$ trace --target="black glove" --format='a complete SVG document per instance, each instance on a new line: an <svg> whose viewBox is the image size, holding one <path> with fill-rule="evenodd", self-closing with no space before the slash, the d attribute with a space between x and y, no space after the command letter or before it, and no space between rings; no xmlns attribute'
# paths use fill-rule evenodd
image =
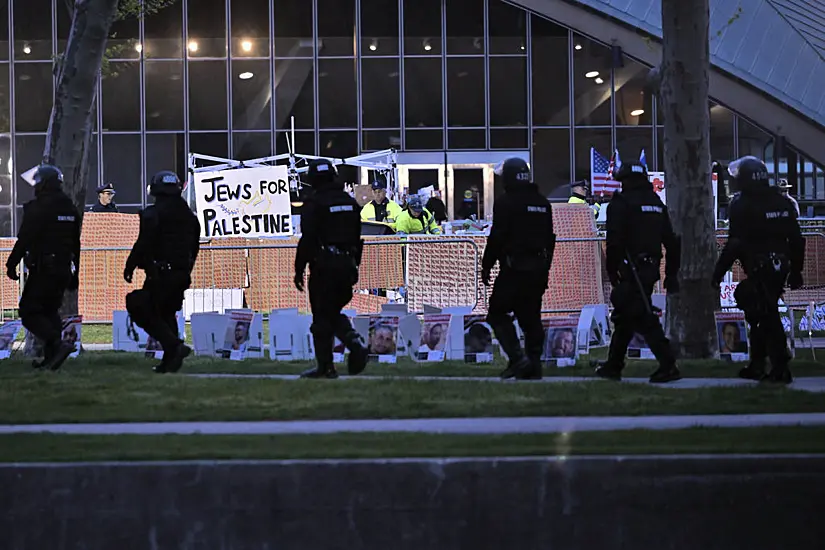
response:
<svg viewBox="0 0 825 550"><path fill-rule="evenodd" d="M299 292L304 292L304 273L296 273L294 279L294 284L296 288Z"/></svg>
<svg viewBox="0 0 825 550"><path fill-rule="evenodd" d="M663 284L664 288L671 294L677 294L680 289L680 285L679 281L677 277L666 277Z"/></svg>
<svg viewBox="0 0 825 550"><path fill-rule="evenodd" d="M482 270L482 276L481 274L483 284L486 286L490 286L491 269L486 268Z"/></svg>
<svg viewBox="0 0 825 550"><path fill-rule="evenodd" d="M796 290L800 289L803 285L803 278L801 272L792 272L788 277L787 281L789 286L791 290Z"/></svg>
<svg viewBox="0 0 825 550"><path fill-rule="evenodd" d="M19 280L19 276L17 272L17 266L15 265L7 265L7 274L8 278L15 281Z"/></svg>
<svg viewBox="0 0 825 550"><path fill-rule="evenodd" d="M134 270L135 268L132 266L127 265L124 270L123 277L126 282L130 284L132 283Z"/></svg>
<svg viewBox="0 0 825 550"><path fill-rule="evenodd" d="M71 275L71 277L68 284L67 289L71 291L78 290L79 286L79 275L76 273Z"/></svg>

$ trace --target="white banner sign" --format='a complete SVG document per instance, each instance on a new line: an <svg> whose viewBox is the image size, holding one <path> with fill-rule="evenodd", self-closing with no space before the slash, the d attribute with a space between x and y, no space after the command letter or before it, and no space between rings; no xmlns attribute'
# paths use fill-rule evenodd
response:
<svg viewBox="0 0 825 550"><path fill-rule="evenodd" d="M195 185L196 203L201 226L201 237L206 238L235 236L248 238L286 236L293 235L291 215L290 193L286 166L271 166L195 173Z"/></svg>

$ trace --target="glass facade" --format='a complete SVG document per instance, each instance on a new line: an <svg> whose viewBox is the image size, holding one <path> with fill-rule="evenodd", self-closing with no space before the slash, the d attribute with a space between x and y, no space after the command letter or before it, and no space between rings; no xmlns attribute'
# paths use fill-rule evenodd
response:
<svg viewBox="0 0 825 550"><path fill-rule="evenodd" d="M146 203L145 183L155 170L171 169L185 176L189 152L243 160L287 152L287 135L294 119L297 153L345 157L392 147L402 151L529 151L537 182L548 197L566 198L570 179L590 178L591 147L607 158L618 148L622 159L637 158L644 149L650 170L663 170L663 122L654 97L643 87L647 67L626 56L616 56L611 47L499 0L182 0L144 19L116 22L96 103L88 201L95 201L94 187L101 181L114 183L123 211L135 211ZM18 176L40 161L53 98L53 59L65 48L72 18L64 0L14 0L0 14L0 235L11 234L17 220L16 208L31 197L31 188ZM764 157L780 176L796 183L801 200L825 200L825 171L788 146L775 147L773 137L731 111L711 103L711 156L722 163L748 153ZM343 173L350 182L358 177L351 167Z"/></svg>

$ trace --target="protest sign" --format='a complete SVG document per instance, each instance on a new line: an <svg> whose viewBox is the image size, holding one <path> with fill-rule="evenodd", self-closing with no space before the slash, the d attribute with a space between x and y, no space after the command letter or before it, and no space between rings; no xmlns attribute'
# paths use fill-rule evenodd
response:
<svg viewBox="0 0 825 550"><path fill-rule="evenodd" d="M746 322L744 313L740 312L717 312L715 315L720 357L734 361L747 361L749 358L749 345Z"/></svg>
<svg viewBox="0 0 825 550"><path fill-rule="evenodd" d="M558 367L575 366L578 353L577 338L579 319L578 315L569 317L558 317L541 319L546 334L545 345L541 359L545 363L549 363Z"/></svg>
<svg viewBox="0 0 825 550"><path fill-rule="evenodd" d="M417 351L417 356L418 360L431 362L444 360L447 339L449 332L450 323L452 315L434 314L432 315L424 315L420 338L420 344Z"/></svg>
<svg viewBox="0 0 825 550"><path fill-rule="evenodd" d="M369 359L383 363L396 363L397 342L399 319L398 317L377 316L370 316L369 321L369 334L368 343Z"/></svg>
<svg viewBox="0 0 825 550"><path fill-rule="evenodd" d="M463 320L464 342L464 359L466 363L492 363L494 358L493 333L491 326L486 322L486 317L482 315L464 315Z"/></svg>
<svg viewBox="0 0 825 550"><path fill-rule="evenodd" d="M271 166L196 173L194 188L202 238L225 237L233 236L249 238L289 236L293 234L287 166Z"/></svg>

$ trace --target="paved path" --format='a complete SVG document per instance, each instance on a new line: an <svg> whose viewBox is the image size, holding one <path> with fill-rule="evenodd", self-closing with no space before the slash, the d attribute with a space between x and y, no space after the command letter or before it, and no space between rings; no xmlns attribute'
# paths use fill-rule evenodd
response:
<svg viewBox="0 0 825 550"><path fill-rule="evenodd" d="M586 431L606 431L640 429L660 430L709 427L739 428L769 426L825 426L825 413L802 414L655 416L627 417L559 417L404 419L298 421L222 422L184 422L10 425L0 425L0 434L25 433L51 433L97 435L120 435L129 434L152 435L163 434L252 435L319 434L350 432L372 433L391 432L410 432L440 434L473 434L566 433Z"/></svg>
<svg viewBox="0 0 825 550"><path fill-rule="evenodd" d="M656 387L682 389L692 389L712 387L730 387L757 386L758 382L734 378L686 378L672 383L655 385ZM338 380L380 380L388 378L396 380L435 381L452 381L500 383L526 383L513 381L502 381L495 377L458 377L436 376L375 376L364 375L356 377L342 376ZM262 379L297 380L299 375L259 374L190 374L186 376L201 378ZM788 387L795 390L825 393L825 377L799 377ZM545 377L540 381L532 381L528 383L566 383L596 382L602 380L594 377ZM648 384L648 378L624 378L623 383Z"/></svg>

